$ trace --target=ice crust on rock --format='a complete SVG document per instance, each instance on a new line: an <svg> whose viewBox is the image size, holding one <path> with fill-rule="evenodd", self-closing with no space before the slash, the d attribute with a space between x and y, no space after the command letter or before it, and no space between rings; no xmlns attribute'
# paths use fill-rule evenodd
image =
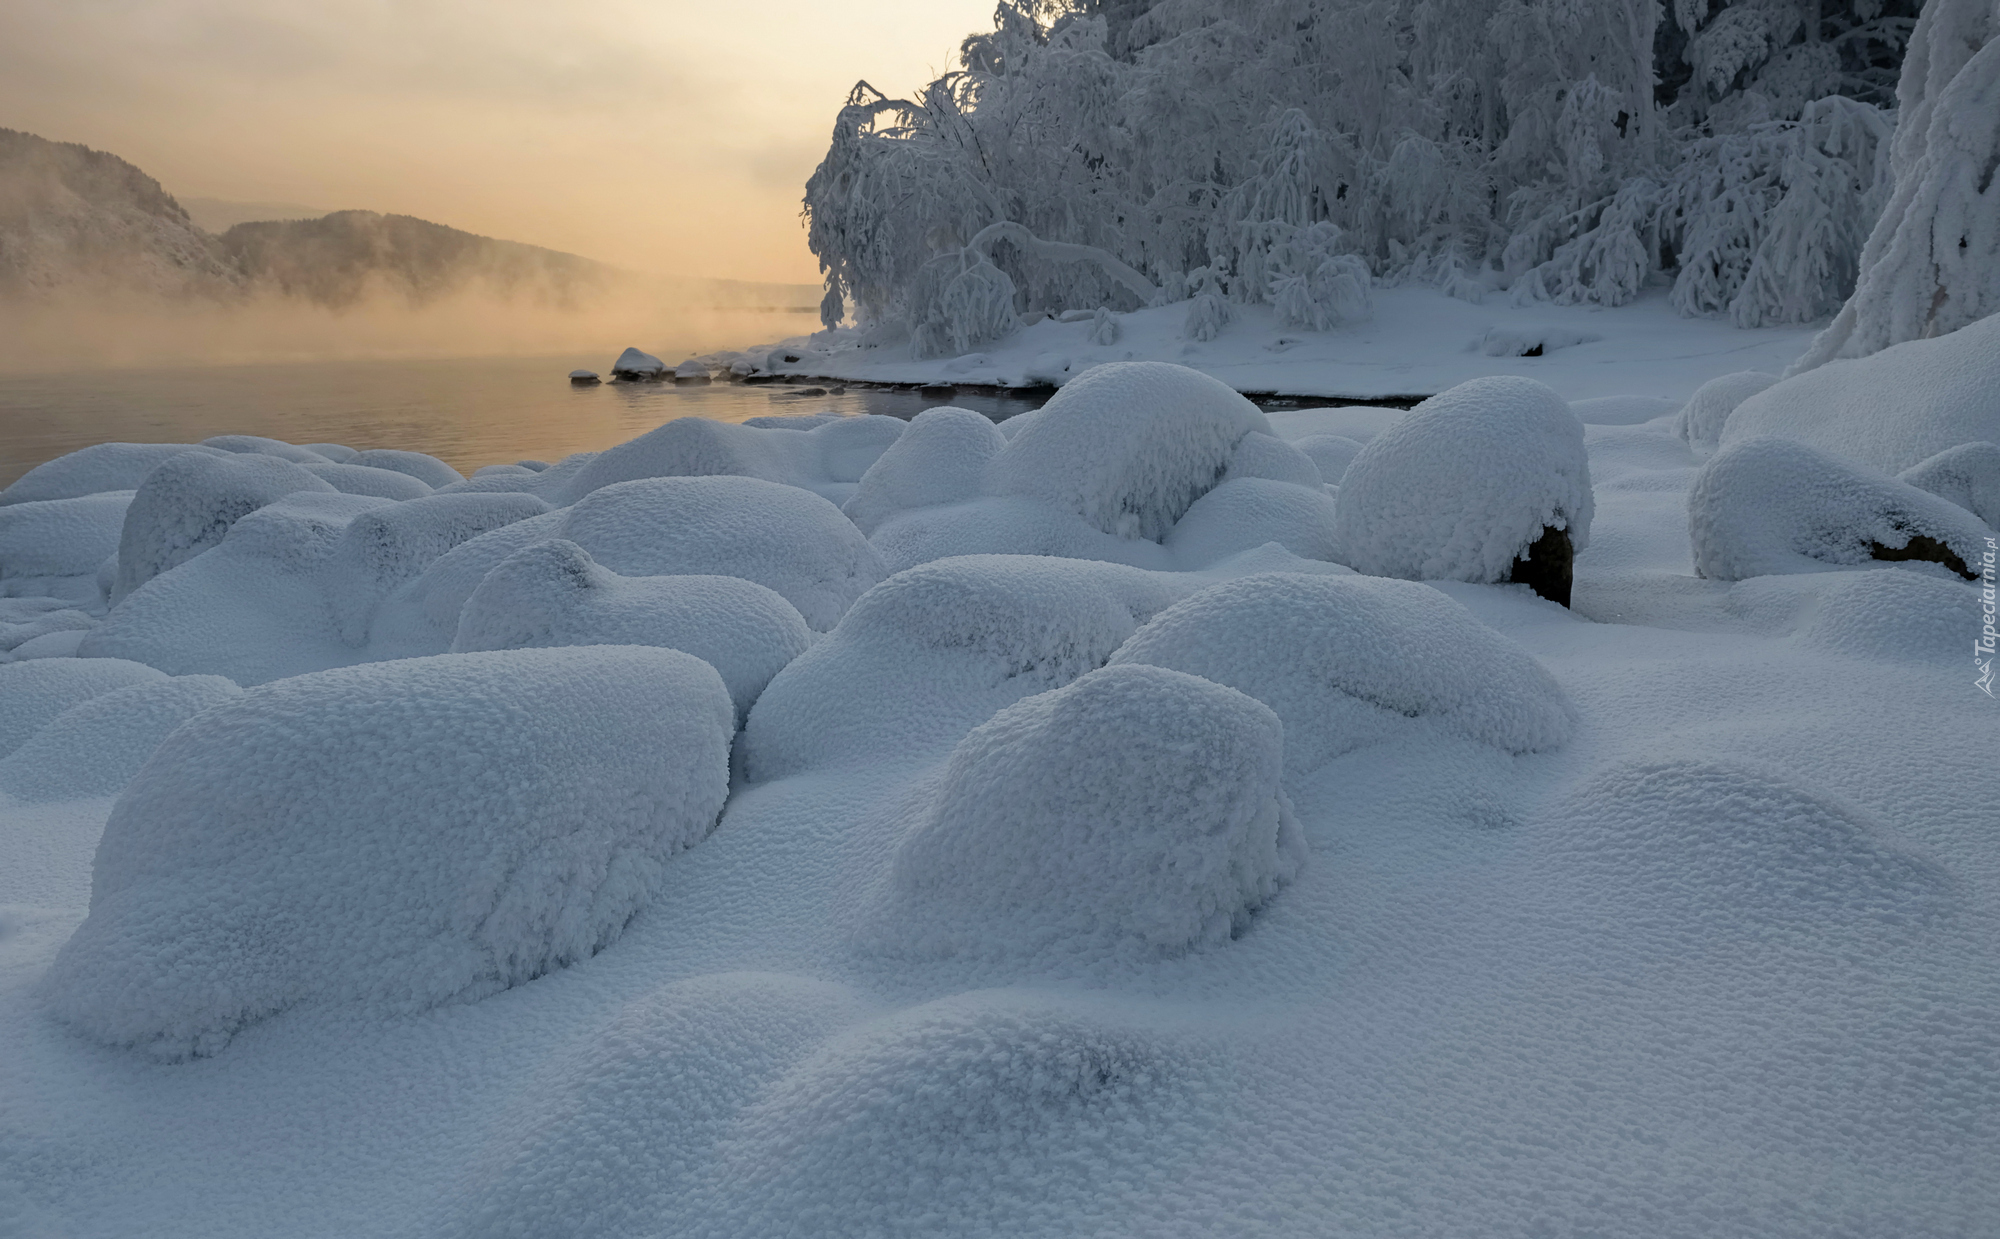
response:
<svg viewBox="0 0 2000 1239"><path fill-rule="evenodd" d="M872 535L885 520L899 512L968 500L979 496L986 468L1007 442L997 426L980 412L945 405L920 412L896 440L862 473L856 493L843 505L843 512L866 534Z"/></svg>
<svg viewBox="0 0 2000 1239"><path fill-rule="evenodd" d="M1570 739L1577 715L1553 677L1523 647L1484 624L1457 602L1430 586L1384 578L1273 573L1248 576L1210 586L1162 611L1134 633L1109 659L1110 665L1152 664L1202 677L1250 695L1274 710L1283 722L1287 772L1300 777L1346 751L1377 741L1444 731L1518 754L1556 748Z"/></svg>
<svg viewBox="0 0 2000 1239"><path fill-rule="evenodd" d="M1921 461L1898 474L1898 480L1937 495L1976 515L1990 526L2000 529L2000 445L1992 442L1964 443Z"/></svg>
<svg viewBox="0 0 2000 1239"><path fill-rule="evenodd" d="M348 463L307 463L305 469L343 493L365 495L399 501L420 498L432 493L432 487L408 473L369 465Z"/></svg>
<svg viewBox="0 0 2000 1239"><path fill-rule="evenodd" d="M1183 595L1190 588L1150 572L1094 561L1007 555L947 558L898 573L864 595L829 635L779 673L753 708L740 746L745 772L756 781L873 756L909 756L940 752L1003 707L1097 669L1144 621Z"/></svg>
<svg viewBox="0 0 2000 1239"><path fill-rule="evenodd" d="M425 453L395 449L370 449L356 454L344 463L405 474L433 488L463 481L463 475L447 463Z"/></svg>
<svg viewBox="0 0 2000 1239"><path fill-rule="evenodd" d="M1172 670L1128 663L1093 671L1065 686L1009 706L961 740L944 766L935 794L899 844L880 900L873 935L883 949L922 956L1171 953L1227 942L1303 865L1307 847L1282 789L1284 728L1271 709L1234 689Z"/></svg>
<svg viewBox="0 0 2000 1239"><path fill-rule="evenodd" d="M168 678L163 672L136 662L113 658L78 658L22 661L0 665L0 758L15 752L62 713L78 703L128 686L161 682Z"/></svg>
<svg viewBox="0 0 2000 1239"><path fill-rule="evenodd" d="M1574 551L1586 548L1594 506L1582 426L1559 396L1536 380L1509 376L1472 380L1424 401L1368 443L1345 472L1336 499L1338 537L1343 561L1364 574L1420 580L1504 581L1546 527L1566 530Z"/></svg>
<svg viewBox="0 0 2000 1239"><path fill-rule="evenodd" d="M63 711L13 752L0 759L0 790L26 803L115 794L122 789L162 741L184 722L210 705L242 695L240 687L220 676L179 676L134 683L87 698Z"/></svg>
<svg viewBox="0 0 2000 1239"><path fill-rule="evenodd" d="M1720 376L1705 383L1692 395L1676 420L1675 428L1680 437L1698 449L1712 452L1719 446L1723 430L1731 415L1744 401L1776 384L1780 376L1758 371L1742 371Z"/></svg>
<svg viewBox="0 0 2000 1239"><path fill-rule="evenodd" d="M117 553L126 513L135 492L127 490L95 493L69 498L21 502L0 506L0 578L77 576L93 574L107 557Z"/></svg>
<svg viewBox="0 0 2000 1239"><path fill-rule="evenodd" d="M1062 387L995 457L987 473L989 493L1037 499L1076 513L1101 531L1120 537L1159 540L1188 507L1221 479L1245 434L1272 430L1255 405L1218 380L1186 367L1160 362L1120 362L1093 367Z"/></svg>
<svg viewBox="0 0 2000 1239"><path fill-rule="evenodd" d="M342 638L357 647L367 641L374 612L384 598L459 544L495 529L547 513L550 506L528 494L448 494L389 504L357 515L347 523L329 561L328 603L334 608Z"/></svg>
<svg viewBox="0 0 2000 1239"><path fill-rule="evenodd" d="M0 505L71 498L111 491L135 490L151 471L164 461L188 452L222 456L222 450L199 445L109 442L92 445L35 466L0 493Z"/></svg>
<svg viewBox="0 0 2000 1239"><path fill-rule="evenodd" d="M673 648L702 659L717 670L731 694L739 723L773 676L812 644L812 632L796 609L772 589L735 576L688 575L627 578L599 566L582 547L565 539L537 542L511 555L489 571L463 607L452 652L587 645L640 645Z"/></svg>
<svg viewBox="0 0 2000 1239"><path fill-rule="evenodd" d="M831 629L854 600L886 575L880 555L835 505L805 490L745 476L677 476L644 478L593 489L567 511L554 533L585 548L599 564L625 576L732 575L764 585L785 597L817 632Z"/></svg>
<svg viewBox="0 0 2000 1239"><path fill-rule="evenodd" d="M671 857L709 834L726 797L733 709L718 674L693 656L652 647L590 647L449 655L335 670L273 683L204 711L162 743L114 808L96 856L89 914L48 972L44 992L55 1015L93 1038L171 1059L216 1052L242 1027L292 1007L319 1002L363 1003L398 1012L475 999L585 958L615 939L656 888Z"/></svg>
<svg viewBox="0 0 2000 1239"><path fill-rule="evenodd" d="M118 548L119 563L111 600L115 604L155 577L220 543L238 519L284 496L301 491L335 492L336 488L299 465L264 454L246 452L234 454L183 453L160 463L139 485L124 516Z"/></svg>
<svg viewBox="0 0 2000 1239"><path fill-rule="evenodd" d="M1320 484L1308 486L1248 476L1223 481L1192 504L1167 534L1163 543L1183 570L1205 568L1229 556L1266 543L1276 543L1302 558L1331 561L1339 559L1335 501Z"/></svg>
<svg viewBox="0 0 2000 1239"><path fill-rule="evenodd" d="M1973 514L1934 494L1792 440L1768 436L1732 441L1703 466L1688 494L1687 511L1696 573L1709 579L1731 581L1775 573L1817 572L1866 565L1877 559L1929 558L1912 541L1925 538L1959 560L1962 569L1978 562L1992 531Z"/></svg>

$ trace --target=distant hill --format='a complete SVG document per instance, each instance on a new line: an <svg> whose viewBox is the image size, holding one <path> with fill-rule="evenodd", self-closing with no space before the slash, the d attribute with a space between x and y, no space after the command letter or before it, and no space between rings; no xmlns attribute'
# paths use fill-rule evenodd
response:
<svg viewBox="0 0 2000 1239"><path fill-rule="evenodd" d="M816 308L818 286L682 278L637 273L559 251L479 235L409 216L350 209L324 214L298 204L193 199L194 215L139 168L111 154L0 128L0 298L35 298L71 289L233 299L264 293L339 310L385 294L419 307L461 294L568 310L632 296L699 309ZM197 220L226 225L216 236Z"/></svg>
<svg viewBox="0 0 2000 1239"><path fill-rule="evenodd" d="M210 233L219 234L238 224L252 222L319 218L332 212L328 208L281 202L255 202L177 195L177 200L197 226Z"/></svg>

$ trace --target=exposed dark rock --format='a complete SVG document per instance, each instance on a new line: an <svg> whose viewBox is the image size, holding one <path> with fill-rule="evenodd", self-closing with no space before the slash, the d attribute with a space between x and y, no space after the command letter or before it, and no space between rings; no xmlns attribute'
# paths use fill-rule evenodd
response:
<svg viewBox="0 0 2000 1239"><path fill-rule="evenodd" d="M1567 530L1545 527L1540 536L1514 564L1509 582L1528 585L1537 595L1566 607L1570 606L1573 578L1574 550Z"/></svg>

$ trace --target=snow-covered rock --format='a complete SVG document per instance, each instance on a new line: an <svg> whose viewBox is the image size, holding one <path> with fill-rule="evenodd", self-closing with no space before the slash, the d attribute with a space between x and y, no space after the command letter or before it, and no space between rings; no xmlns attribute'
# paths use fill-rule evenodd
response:
<svg viewBox="0 0 2000 1239"><path fill-rule="evenodd" d="M667 369L666 364L659 358L633 347L627 347L611 365L611 372L614 378L627 379L648 379L660 377Z"/></svg>
<svg viewBox="0 0 2000 1239"><path fill-rule="evenodd" d="M1789 437L1886 472L1896 473L1952 447L1971 442L2000 442L2000 403L1992 395L2000 386L2000 314L1995 314L1947 335L1898 343L1865 357L1832 361L1788 378L1741 402L1720 435L1723 446L1760 435Z"/></svg>
<svg viewBox="0 0 2000 1239"><path fill-rule="evenodd" d="M334 493L336 488L297 464L258 452L223 455L190 452L172 457L158 465L139 485L124 516L118 547L118 571L110 600L115 604L152 579L220 543L238 519L286 495L304 491Z"/></svg>
<svg viewBox="0 0 2000 1239"><path fill-rule="evenodd" d="M0 648L21 657L31 656L20 652L25 645L59 633L89 631L98 621L86 612L72 608L48 610L22 620L0 622Z"/></svg>
<svg viewBox="0 0 2000 1239"><path fill-rule="evenodd" d="M348 463L308 464L303 467L343 493L372 496L398 501L420 498L432 493L432 486L405 472L368 465Z"/></svg>
<svg viewBox="0 0 2000 1239"><path fill-rule="evenodd" d="M1786 438L1762 437L1732 441L1704 465L1688 495L1688 518L1696 572L1703 577L1730 581L1777 573L1818 572L1869 564L1873 560L1933 560L1969 577L1967 566L1978 562L1993 531L1969 511L1931 493Z"/></svg>
<svg viewBox="0 0 2000 1239"><path fill-rule="evenodd" d="M1273 541L1302 558L1333 561L1339 557L1335 503L1321 484L1303 485L1252 476L1226 480L1196 500L1168 532L1163 543L1184 571L1204 568L1241 551Z"/></svg>
<svg viewBox="0 0 2000 1239"><path fill-rule="evenodd" d="M479 998L587 957L611 942L653 893L671 856L709 834L726 797L733 710L719 676L703 662L674 650L591 647L439 656L289 678L211 707L172 734L128 787L106 826L94 869L90 913L48 971L44 992L55 1015L94 1038L172 1058L217 1052L242 1026L313 1002L362 1002L401 1012Z"/></svg>
<svg viewBox="0 0 2000 1239"><path fill-rule="evenodd" d="M921 411L859 478L859 487L842 510L866 534L873 534L883 521L899 512L971 499L979 495L986 467L1008 442L991 420L972 410L947 406Z"/></svg>
<svg viewBox="0 0 2000 1239"><path fill-rule="evenodd" d="M1313 460L1326 484L1338 486L1352 461L1364 447L1363 443L1347 436L1334 434L1311 434L1291 441L1294 446Z"/></svg>
<svg viewBox="0 0 2000 1239"><path fill-rule="evenodd" d="M366 642L374 612L384 598L456 546L491 530L549 512L548 505L528 494L446 494L394 503L361 513L347 523L329 561L327 593L343 638L356 647Z"/></svg>
<svg viewBox="0 0 2000 1239"><path fill-rule="evenodd" d="M358 454L358 450L342 444L328 443L313 443L304 445L306 449L314 452L334 463L351 463Z"/></svg>
<svg viewBox="0 0 2000 1239"><path fill-rule="evenodd" d="M301 447L271 437L237 434L214 436L204 440L202 445L231 453L267 455L299 464L326 463L328 459L312 449Z"/></svg>
<svg viewBox="0 0 2000 1239"><path fill-rule="evenodd" d="M117 552L127 509L133 499L133 491L111 491L61 499L22 502L0 506L0 579L19 577L50 577L94 574L105 558Z"/></svg>
<svg viewBox="0 0 2000 1239"><path fill-rule="evenodd" d="M190 444L105 442L81 449L35 466L0 493L0 505L69 498L107 492L135 490L159 463L188 452L222 456L221 449Z"/></svg>
<svg viewBox="0 0 2000 1239"><path fill-rule="evenodd" d="M463 606L494 566L525 547L556 536L568 512L561 509L505 525L459 544L429 564L417 578L405 584L382 602L370 627L374 641L388 644L404 656L447 652L456 636Z"/></svg>
<svg viewBox="0 0 2000 1239"><path fill-rule="evenodd" d="M505 559L488 573L463 607L452 652L585 645L641 645L674 648L706 661L723 677L740 722L773 676L812 644L812 633L796 609L774 590L736 576L692 575L626 578L601 567L574 542L557 539L535 543Z"/></svg>
<svg viewBox="0 0 2000 1239"><path fill-rule="evenodd" d="M0 789L20 801L33 802L110 795L121 790L168 734L206 707L241 695L242 689L220 676L183 676L145 680L93 696L66 709L13 752L0 759Z"/></svg>
<svg viewBox="0 0 2000 1239"><path fill-rule="evenodd" d="M1898 480L1944 498L1978 516L1990 526L2000 529L2000 445L1992 442L1964 443L1921 461L1898 474Z"/></svg>
<svg viewBox="0 0 2000 1239"><path fill-rule="evenodd" d="M673 374L675 381L679 383L702 383L709 382L711 378L709 368L699 360L689 359L675 367Z"/></svg>
<svg viewBox="0 0 2000 1239"><path fill-rule="evenodd" d="M989 493L1033 498L1074 512L1099 529L1114 536L1158 539L1200 496L1216 485L1245 434L1272 429L1256 406L1218 380L1182 366L1152 361L1095 366L1064 386L996 456L988 470Z"/></svg>
<svg viewBox="0 0 2000 1239"><path fill-rule="evenodd" d="M1205 679L1151 666L1123 665L1088 673L1067 686L1018 702L971 732L952 751L935 793L899 844L876 910L874 933L884 948L919 955L1078 955L1130 951L1172 953L1224 943L1303 866L1306 846L1282 789L1283 728L1272 710L1244 694Z"/></svg>
<svg viewBox="0 0 2000 1239"><path fill-rule="evenodd" d="M970 555L1022 555L1097 560L1165 571L1177 566L1171 552L1151 540L1110 535L1067 507L1023 496L990 497L897 513L880 524L871 539L891 573L938 559Z"/></svg>
<svg viewBox="0 0 2000 1239"><path fill-rule="evenodd" d="M1520 645L1481 623L1461 605L1433 588L1409 582L1359 576L1280 573L1244 577L1206 588L1156 615L1111 655L1110 665L1137 663L1167 667L1230 686L1265 703L1283 720L1286 770L1299 777L1347 751L1388 738L1451 733L1519 754L1563 745L1576 725L1575 713L1550 674Z"/></svg>
<svg viewBox="0 0 2000 1239"><path fill-rule="evenodd" d="M1232 454L1223 476L1223 482L1247 478L1268 479L1318 489L1326 481L1313 458L1298 447L1272 434L1253 432L1244 436Z"/></svg>
<svg viewBox="0 0 2000 1239"><path fill-rule="evenodd" d="M903 433L906 424L894 417L819 418L807 433L724 423L698 417L678 418L632 440L609 449L562 474L546 473L532 489L559 506L567 505L604 486L641 478L737 475L809 489L837 502L844 501L870 465Z"/></svg>
<svg viewBox="0 0 2000 1239"><path fill-rule="evenodd" d="M1546 529L1564 531L1575 552L1587 547L1593 501L1582 427L1564 401L1542 383L1516 376L1473 380L1423 402L1366 445L1346 470L1336 499L1338 536L1344 561L1361 573L1421 580L1506 581Z"/></svg>
<svg viewBox="0 0 2000 1239"><path fill-rule="evenodd" d="M573 384L588 386L599 383L601 379L597 372L579 368L571 371L568 377Z"/></svg>
<svg viewBox="0 0 2000 1239"><path fill-rule="evenodd" d="M421 452L392 449L371 449L358 453L345 463L381 469L405 474L433 488L463 481L463 476L454 468L442 460Z"/></svg>
<svg viewBox="0 0 2000 1239"><path fill-rule="evenodd" d="M1712 379L1698 388L1685 405L1675 423L1676 432L1693 447L1712 452L1719 446L1724 428L1736 408L1749 398L1779 382L1777 375L1759 371L1741 371Z"/></svg>
<svg viewBox="0 0 2000 1239"><path fill-rule="evenodd" d="M942 750L998 710L1030 694L1052 689L1100 666L1145 620L1184 594L1187 588L1153 573L1108 563L1026 556L972 556L936 561L898 573L864 595L826 638L778 673L750 715L741 746L745 771L760 782L825 764L881 755L902 759Z"/></svg>
<svg viewBox="0 0 2000 1239"><path fill-rule="evenodd" d="M134 662L111 658L21 660L0 665L0 758L13 753L65 711L85 700L134 685L166 681L167 676L154 668Z"/></svg>

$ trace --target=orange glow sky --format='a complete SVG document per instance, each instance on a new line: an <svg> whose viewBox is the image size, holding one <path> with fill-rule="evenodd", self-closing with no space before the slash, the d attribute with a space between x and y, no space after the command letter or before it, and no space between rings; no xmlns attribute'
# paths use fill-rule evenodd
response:
<svg viewBox="0 0 2000 1239"><path fill-rule="evenodd" d="M702 276L817 283L798 215L803 183L823 151L838 105L857 78L904 95L947 67L965 34L991 28L992 0L390 0L0 0L0 125L114 152L138 165L178 195L406 213L484 234L562 249L638 269Z"/></svg>

